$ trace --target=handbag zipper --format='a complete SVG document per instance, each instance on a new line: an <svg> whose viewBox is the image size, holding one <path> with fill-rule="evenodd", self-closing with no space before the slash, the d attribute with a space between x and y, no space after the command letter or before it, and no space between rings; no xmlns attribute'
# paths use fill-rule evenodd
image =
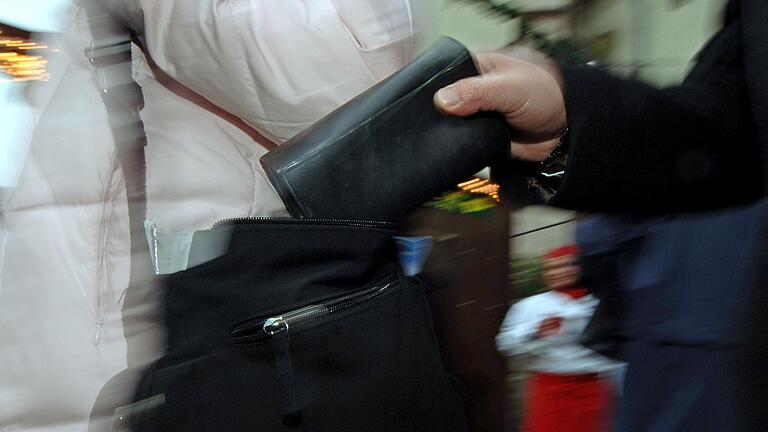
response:
<svg viewBox="0 0 768 432"><path fill-rule="evenodd" d="M283 424L289 427L298 427L302 422L302 411L303 403L301 390L296 389L290 339L291 329L323 319L328 316L391 292L399 285L396 274L391 274L384 281L350 294L303 307L261 320L257 325L242 325L231 330L230 335L231 342L236 345L245 345L271 339L276 374L277 374ZM380 229L394 231L397 225L390 222L369 221L350 219L330 219L275 217L249 217L224 219L215 223L212 229L227 225L249 224L253 223L266 224L311 225L350 227Z"/></svg>
<svg viewBox="0 0 768 432"><path fill-rule="evenodd" d="M328 316L382 296L391 292L399 285L396 274L391 274L384 281L350 294L300 308L261 320L257 325L243 326L231 330L230 337L235 345L244 345L271 339L275 368L277 376L283 424L289 427L298 427L302 422L302 411L304 404L301 390L297 389L291 352L291 329L321 320Z"/></svg>
<svg viewBox="0 0 768 432"><path fill-rule="evenodd" d="M392 222L359 220L353 219L334 219L312 218L273 217L272 217L245 217L241 218L230 218L217 221L211 228L216 228L225 225L233 225L253 223L256 222L264 224L284 224L307 225L343 226L365 228L394 229L398 226Z"/></svg>
<svg viewBox="0 0 768 432"><path fill-rule="evenodd" d="M259 342L284 332L288 332L293 328L298 327L316 321L354 306L377 298L390 292L400 284L390 275L387 281L351 294L293 310L267 318L254 325L237 327L231 331L230 336L233 343L242 345Z"/></svg>

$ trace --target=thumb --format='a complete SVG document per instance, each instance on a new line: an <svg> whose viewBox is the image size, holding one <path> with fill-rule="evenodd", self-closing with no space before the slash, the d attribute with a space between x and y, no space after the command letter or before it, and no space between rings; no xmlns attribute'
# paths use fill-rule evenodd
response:
<svg viewBox="0 0 768 432"><path fill-rule="evenodd" d="M505 113L509 108L509 101L503 96L508 92L503 89L498 89L500 82L491 75L487 75L463 79L439 90L434 97L435 106L442 112L450 115L461 116L466 116L474 114L480 111L495 111Z"/></svg>

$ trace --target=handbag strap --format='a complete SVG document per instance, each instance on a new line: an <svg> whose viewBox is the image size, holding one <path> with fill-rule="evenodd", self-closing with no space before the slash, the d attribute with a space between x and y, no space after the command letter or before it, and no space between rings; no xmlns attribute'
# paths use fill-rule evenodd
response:
<svg viewBox="0 0 768 432"><path fill-rule="evenodd" d="M146 212L146 175L144 150L146 145L144 127L139 114L143 101L141 90L131 76L131 41L127 34L123 35L95 39L86 50L86 55L96 70L100 92L114 140L116 154L125 179L131 237L131 248L132 256L144 251L146 247L136 240L144 238L143 222ZM132 264L131 281L135 270ZM92 20L93 28L99 28Z"/></svg>
<svg viewBox="0 0 768 432"><path fill-rule="evenodd" d="M153 73L155 78L159 83L178 96L214 114L228 122L242 131L257 143L269 151L277 147L275 143L257 130L249 125L239 117L221 108L213 103L205 97L181 83L169 75L157 65L149 52L145 47L142 40L138 36L134 36L132 40L142 51Z"/></svg>
<svg viewBox="0 0 768 432"><path fill-rule="evenodd" d="M143 104L141 89L132 77L130 35L107 13L94 2L86 2L85 6L93 40L85 51L86 56L94 67L99 89L114 141L116 158L122 169L125 185L129 223L130 249L129 280L122 297L122 311L123 334L126 340L126 357L128 368L144 364L154 353L159 343L147 336L156 332L146 332L148 327L153 328L162 317L157 298L160 294L155 288L155 276L143 225L146 214L146 179L145 156L146 136L139 112Z"/></svg>

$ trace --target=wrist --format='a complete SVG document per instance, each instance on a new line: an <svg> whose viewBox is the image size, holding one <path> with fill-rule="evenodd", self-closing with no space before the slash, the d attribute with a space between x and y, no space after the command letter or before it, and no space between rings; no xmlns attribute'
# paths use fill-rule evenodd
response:
<svg viewBox="0 0 768 432"><path fill-rule="evenodd" d="M540 162L540 166L542 173L549 174L554 174L564 170L567 160L567 155L569 148L569 129L566 125L557 136L557 142L555 146L548 156L544 160Z"/></svg>

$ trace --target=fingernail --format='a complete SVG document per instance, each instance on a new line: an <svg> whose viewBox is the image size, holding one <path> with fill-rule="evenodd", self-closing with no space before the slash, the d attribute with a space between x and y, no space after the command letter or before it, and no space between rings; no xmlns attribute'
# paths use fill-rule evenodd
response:
<svg viewBox="0 0 768 432"><path fill-rule="evenodd" d="M445 105L450 107L458 105L461 102L458 90L454 85L451 85L446 87L439 90L437 94L438 100Z"/></svg>

